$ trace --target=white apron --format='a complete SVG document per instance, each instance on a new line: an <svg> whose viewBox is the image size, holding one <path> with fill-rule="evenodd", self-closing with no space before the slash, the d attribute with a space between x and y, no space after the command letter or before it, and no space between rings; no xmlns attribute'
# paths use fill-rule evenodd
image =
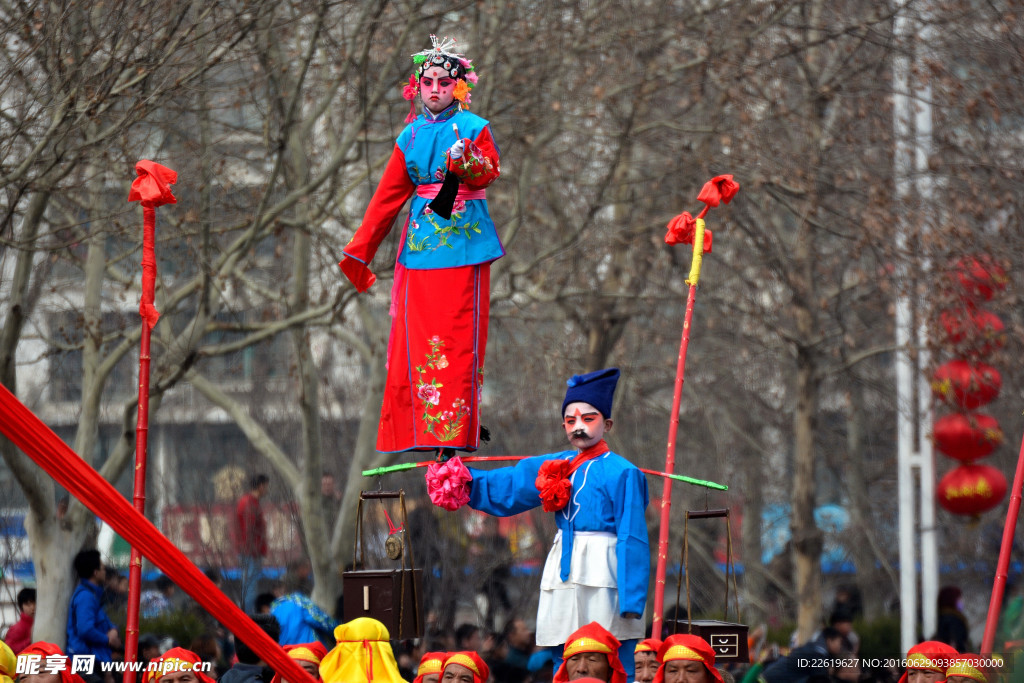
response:
<svg viewBox="0 0 1024 683"><path fill-rule="evenodd" d="M645 619L625 619L620 616L617 585L616 535L608 532L578 531L574 533L569 581L560 581L560 568L562 548L562 531L558 529L543 569L536 627L536 644L543 647L563 645L572 633L594 620L608 629L619 641L645 638Z"/></svg>

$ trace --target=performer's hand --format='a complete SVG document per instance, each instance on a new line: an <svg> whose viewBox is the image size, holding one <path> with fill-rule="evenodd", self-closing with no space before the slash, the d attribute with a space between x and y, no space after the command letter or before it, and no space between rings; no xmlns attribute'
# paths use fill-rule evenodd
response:
<svg viewBox="0 0 1024 683"><path fill-rule="evenodd" d="M640 619L642 615L635 613L631 612L627 612L622 614L622 616L627 619Z"/></svg>
<svg viewBox="0 0 1024 683"><path fill-rule="evenodd" d="M459 139L450 147L449 152L450 157L453 159L461 158L463 156L465 149L465 144L463 139Z"/></svg>

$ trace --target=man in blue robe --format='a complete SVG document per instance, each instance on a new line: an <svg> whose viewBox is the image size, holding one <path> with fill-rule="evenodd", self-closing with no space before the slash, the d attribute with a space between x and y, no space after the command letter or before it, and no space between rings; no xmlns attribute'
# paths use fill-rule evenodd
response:
<svg viewBox="0 0 1024 683"><path fill-rule="evenodd" d="M513 466L488 471L471 469L469 506L495 516L512 516L541 505L554 514L558 530L544 566L537 620L536 644L556 648L555 670L560 664L561 647L573 632L594 620L608 629L621 642L620 657L628 674L633 672L633 655L637 639L644 638L644 613L650 572L649 542L645 514L649 499L646 475L629 461L609 449L602 436L612 427L611 408L620 370L613 368L571 377L562 407L563 422L572 450L527 458Z"/></svg>

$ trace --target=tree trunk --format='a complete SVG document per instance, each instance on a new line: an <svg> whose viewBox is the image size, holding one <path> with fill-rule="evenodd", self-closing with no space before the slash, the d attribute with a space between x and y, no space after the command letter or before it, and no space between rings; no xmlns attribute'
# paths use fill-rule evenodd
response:
<svg viewBox="0 0 1024 683"><path fill-rule="evenodd" d="M33 640L46 640L62 646L65 641L67 606L70 595L71 577L66 534L58 527L55 515L53 481L25 455L4 438L0 438L2 455L29 502L29 512L25 520L30 550L34 560L39 591L36 619L33 630ZM14 394L17 390L16 352L23 328L33 304L28 295L35 253L33 249L50 196L48 192L38 192L30 199L18 239L26 247L18 252L14 274L10 283L9 304L0 338L0 380ZM56 556L63 551L64 557Z"/></svg>
<svg viewBox="0 0 1024 683"><path fill-rule="evenodd" d="M38 599L33 632L33 641L45 641L59 645L63 649L65 645L69 602L77 580L73 570L73 559L81 546L85 535L72 533L62 528L55 516L51 501L49 514L41 518L35 514L27 515L25 523L34 565Z"/></svg>
<svg viewBox="0 0 1024 683"><path fill-rule="evenodd" d="M322 451L321 424L318 394L318 374L310 345L310 328L303 326L291 330L293 350L298 370L299 386L298 404L300 409L301 423L302 465L296 495L314 578L312 600L329 613L333 613L335 600L340 590L338 573L331 564L329 548L320 540L327 538L326 516L334 511L324 510L319 484L322 474ZM296 315L309 308L308 294L310 283L311 243L309 234L305 227L294 232L292 279L293 290L290 297L291 314ZM302 142L298 137L297 130L294 126L290 135L291 162L286 173L290 185L300 186L308 180L308 172ZM310 222L306 204L300 203L295 209L300 226L308 226Z"/></svg>
<svg viewBox="0 0 1024 683"><path fill-rule="evenodd" d="M799 643L805 643L819 627L822 607L821 562L823 536L814 519L815 499L815 460L814 437L816 417L817 386L811 352L801 348L798 352L794 433L795 466L793 483L791 524L795 587L797 599L797 630Z"/></svg>
<svg viewBox="0 0 1024 683"><path fill-rule="evenodd" d="M873 522L871 506L868 496L868 486L864 472L866 465L864 454L864 410L862 390L855 385L848 394L849 408L847 423L847 435L848 451L844 470L850 506L850 541L847 545L852 555L856 570L855 579L861 596L865 620L871 621L883 615L888 592L881 587L888 585L898 587L898 579L893 572L885 553L881 552L872 530L876 528ZM883 569L876 569L876 564L880 564Z"/></svg>
<svg viewBox="0 0 1024 683"><path fill-rule="evenodd" d="M373 345L382 351L369 359L369 382L362 410L359 430L351 464L345 480L342 499L332 536L331 549L336 568L343 568L351 562L354 547L357 505L360 492L369 485L361 473L365 469L388 465L397 460L398 454L382 454L374 450L387 371L385 365L384 343Z"/></svg>
<svg viewBox="0 0 1024 683"><path fill-rule="evenodd" d="M743 598L741 602L746 606L743 617L750 626L763 622L767 616L764 604L767 583L762 562L761 522L763 507L762 473L750 467L747 472L743 506L741 555L744 567L744 574L741 589Z"/></svg>

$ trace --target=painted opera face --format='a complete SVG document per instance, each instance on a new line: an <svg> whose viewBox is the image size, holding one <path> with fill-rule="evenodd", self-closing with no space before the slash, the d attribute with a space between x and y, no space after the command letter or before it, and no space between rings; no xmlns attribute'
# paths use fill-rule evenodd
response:
<svg viewBox="0 0 1024 683"><path fill-rule="evenodd" d="M598 443L612 426L612 420L604 418L598 409L588 403L580 402L573 402L566 406L563 418L563 424L567 436L572 446L581 451Z"/></svg>
<svg viewBox="0 0 1024 683"><path fill-rule="evenodd" d="M421 75L419 80L420 94L422 100L427 109L434 114L439 114L450 106L454 100L454 93L458 80L452 77L446 70L439 66L434 66L425 70Z"/></svg>

